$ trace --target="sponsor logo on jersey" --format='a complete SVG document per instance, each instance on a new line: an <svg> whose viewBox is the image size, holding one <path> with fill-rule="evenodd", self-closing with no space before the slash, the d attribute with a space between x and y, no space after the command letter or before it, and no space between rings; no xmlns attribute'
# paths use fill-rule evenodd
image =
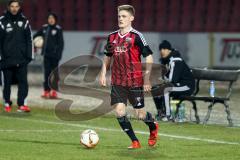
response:
<svg viewBox="0 0 240 160"><path fill-rule="evenodd" d="M57 30L52 30L52 34L53 36L57 34Z"/></svg>
<svg viewBox="0 0 240 160"><path fill-rule="evenodd" d="M9 23L8 22L7 27L11 27L11 24Z"/></svg>
<svg viewBox="0 0 240 160"><path fill-rule="evenodd" d="M21 21L19 21L18 24L19 27L22 27L23 26L23 22Z"/></svg>

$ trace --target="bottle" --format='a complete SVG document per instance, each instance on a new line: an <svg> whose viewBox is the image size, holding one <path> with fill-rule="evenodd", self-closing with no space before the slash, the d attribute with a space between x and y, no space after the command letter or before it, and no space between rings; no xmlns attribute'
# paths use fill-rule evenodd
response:
<svg viewBox="0 0 240 160"><path fill-rule="evenodd" d="M180 123L185 121L185 107L183 103L181 103L179 108L178 117L178 122L180 122Z"/></svg>
<svg viewBox="0 0 240 160"><path fill-rule="evenodd" d="M210 87L209 92L211 97L214 97L215 95L215 85L213 80L211 81L210 82Z"/></svg>
<svg viewBox="0 0 240 160"><path fill-rule="evenodd" d="M170 102L171 116L174 117L175 117L175 116L177 105L179 102L179 100L171 100Z"/></svg>

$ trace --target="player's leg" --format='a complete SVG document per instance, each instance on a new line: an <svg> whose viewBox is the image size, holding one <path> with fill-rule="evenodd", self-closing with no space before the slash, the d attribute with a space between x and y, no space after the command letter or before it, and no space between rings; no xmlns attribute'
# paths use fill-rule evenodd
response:
<svg viewBox="0 0 240 160"><path fill-rule="evenodd" d="M13 74L13 70L8 68L7 69L3 69L1 72L2 80L3 94L4 104L5 102L4 106L5 104L5 110L6 112L10 112L11 110L11 105L12 103L10 99L11 91L12 78Z"/></svg>
<svg viewBox="0 0 240 160"><path fill-rule="evenodd" d="M16 70L16 76L18 83L18 92L17 103L19 107L18 106L18 111L23 112L30 112L30 108L28 107L26 103L26 99L28 94L28 90L29 86L28 87L27 72L27 65L23 65L25 66L18 67Z"/></svg>
<svg viewBox="0 0 240 160"><path fill-rule="evenodd" d="M126 115L126 110L125 112L126 105L122 103L119 103L114 105L116 113L117 119L119 123L119 124L123 130L129 137L131 140L132 141L138 141L138 140L132 128L131 124Z"/></svg>
<svg viewBox="0 0 240 160"><path fill-rule="evenodd" d="M149 146L153 146L157 143L158 133L158 129L159 127L157 122L155 122L154 118L153 118L151 113L147 112L142 108L138 109L135 108L136 114L138 118L139 119L143 121L144 121L145 124L149 127L150 135L148 141Z"/></svg>
<svg viewBox="0 0 240 160"><path fill-rule="evenodd" d="M126 115L126 111L127 99L127 91L124 87L118 86L113 86L111 92L111 104L114 108L115 106L115 110L118 122L122 129L128 136L131 140L132 141L132 145L127 148L133 149L141 147L139 142L134 132L131 124Z"/></svg>
<svg viewBox="0 0 240 160"><path fill-rule="evenodd" d="M49 59L45 57L44 58L43 62L44 76L44 80L43 85L44 91L42 95L43 98L49 98L50 96L50 89L48 83L48 79L51 72L50 65L51 67L51 63Z"/></svg>
<svg viewBox="0 0 240 160"><path fill-rule="evenodd" d="M140 120L144 121L145 124L149 127L150 135L148 143L149 143L149 146L153 146L155 145L157 141L158 131L158 126L157 122L155 122L154 118L153 118L151 113L145 111L144 108L144 99L143 92L142 88L132 88L129 93L129 97L128 97L130 102L135 110L137 116Z"/></svg>
<svg viewBox="0 0 240 160"><path fill-rule="evenodd" d="M51 86L49 86L51 89L50 93L50 97L56 99L54 98L58 98L57 92L58 88L59 76L58 70L59 60L57 59L52 58L51 61L50 72L51 76L54 76L52 77L51 78Z"/></svg>

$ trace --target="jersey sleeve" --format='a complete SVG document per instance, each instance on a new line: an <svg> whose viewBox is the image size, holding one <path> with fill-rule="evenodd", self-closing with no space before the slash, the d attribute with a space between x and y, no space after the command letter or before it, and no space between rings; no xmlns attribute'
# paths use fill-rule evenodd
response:
<svg viewBox="0 0 240 160"><path fill-rule="evenodd" d="M180 79L183 69L184 65L183 67L183 62L181 61L176 61L172 62L170 66L169 81L173 83L179 83Z"/></svg>
<svg viewBox="0 0 240 160"><path fill-rule="evenodd" d="M27 42L27 59L28 57L30 61L31 60L34 59L33 48L33 41L31 27L28 20L27 19L25 26L26 44Z"/></svg>
<svg viewBox="0 0 240 160"><path fill-rule="evenodd" d="M110 41L110 36L108 36L107 43L104 48L104 54L109 57L111 57L113 54L113 50L114 46L113 45Z"/></svg>
<svg viewBox="0 0 240 160"><path fill-rule="evenodd" d="M153 53L146 41L143 35L136 35L135 44L137 46L138 46L143 57L147 57L149 55L153 54Z"/></svg>
<svg viewBox="0 0 240 160"><path fill-rule="evenodd" d="M58 58L61 59L62 57L62 55L64 47L64 40L63 33L62 29L59 29L57 41L58 41L57 50L57 52L59 56Z"/></svg>
<svg viewBox="0 0 240 160"><path fill-rule="evenodd" d="M3 39L4 31L4 27L0 19L0 58L1 60L2 52L2 44L3 42L2 43Z"/></svg>

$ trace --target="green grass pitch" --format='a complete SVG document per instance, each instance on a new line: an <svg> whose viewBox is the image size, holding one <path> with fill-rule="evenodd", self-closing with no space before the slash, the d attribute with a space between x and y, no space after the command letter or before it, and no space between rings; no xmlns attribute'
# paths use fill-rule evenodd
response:
<svg viewBox="0 0 240 160"><path fill-rule="evenodd" d="M199 125L188 123L181 124L167 123L160 123L160 139L156 147L150 149L147 144L148 134L148 130L144 123L139 121L133 120L133 128L137 131L137 135L143 147L137 150L128 150L127 148L130 144L128 137L122 132L115 118L105 116L88 121L74 122L60 121L55 115L53 110L42 110L33 108L30 114L11 113L9 114L4 113L1 107L0 116L0 160L13 160L17 159L22 160L95 160L131 160L135 159L140 160L152 159L161 160L233 160L240 160L240 128L230 128L225 126L203 125ZM99 135L100 141L96 148L92 149L87 149L79 144L80 134L84 129L94 129Z"/></svg>

